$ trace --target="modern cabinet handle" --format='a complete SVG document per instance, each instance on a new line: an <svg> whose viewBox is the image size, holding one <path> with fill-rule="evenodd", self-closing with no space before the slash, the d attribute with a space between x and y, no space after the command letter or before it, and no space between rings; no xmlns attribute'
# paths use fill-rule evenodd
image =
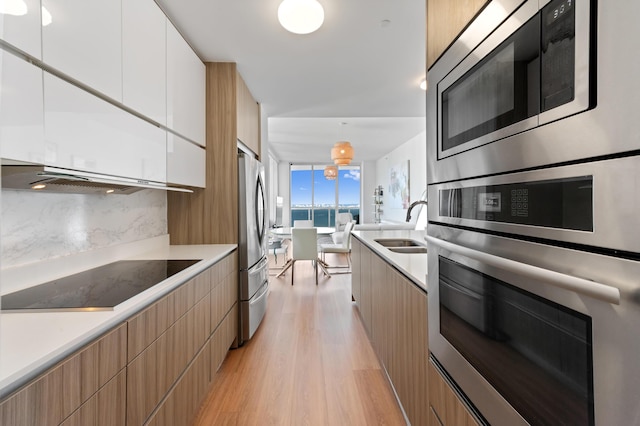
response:
<svg viewBox="0 0 640 426"><path fill-rule="evenodd" d="M615 287L538 267L482 252L472 249L454 244L438 238L426 236L427 242L443 248L453 253L459 254L498 268L539 280L558 287L579 293L613 304L620 305L620 291Z"/></svg>

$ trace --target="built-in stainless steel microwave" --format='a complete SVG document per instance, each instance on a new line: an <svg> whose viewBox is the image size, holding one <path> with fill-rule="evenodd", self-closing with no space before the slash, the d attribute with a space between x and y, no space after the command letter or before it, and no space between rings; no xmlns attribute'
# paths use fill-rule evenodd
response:
<svg viewBox="0 0 640 426"><path fill-rule="evenodd" d="M520 0L515 7L513 0L494 0L486 7L428 72L427 112L428 170L430 183L443 182L620 154L640 148L640 133L633 113L640 101L640 62L633 41L640 37L638 26L630 16L640 13L638 2L615 0L597 3L593 0Z"/></svg>
<svg viewBox="0 0 640 426"><path fill-rule="evenodd" d="M581 1L578 8L575 0L555 0L540 9L537 2L527 2L438 83L439 158L450 156L585 110L589 108L589 1Z"/></svg>

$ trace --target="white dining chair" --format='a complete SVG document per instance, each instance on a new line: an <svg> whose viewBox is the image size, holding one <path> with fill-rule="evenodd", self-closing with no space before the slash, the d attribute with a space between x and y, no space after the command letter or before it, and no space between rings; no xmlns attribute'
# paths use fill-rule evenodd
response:
<svg viewBox="0 0 640 426"><path fill-rule="evenodd" d="M321 244L320 248L322 259L326 266L330 268L347 268L349 270L341 273L351 273L351 232L354 226L355 222L348 222L345 226L343 231L342 242L339 244ZM347 255L347 265L334 265L336 266L327 265L325 259L325 253L343 253ZM334 273L340 273L338 272L331 272Z"/></svg>
<svg viewBox="0 0 640 426"><path fill-rule="evenodd" d="M317 228L302 228L293 226L295 227L291 229L292 236L291 277L291 286L294 282L294 276L295 262L298 260L309 260L313 261L316 285L318 285L318 257L317 234Z"/></svg>
<svg viewBox="0 0 640 426"><path fill-rule="evenodd" d="M310 228L314 227L314 225L313 220L295 220L293 223L293 227L296 228Z"/></svg>
<svg viewBox="0 0 640 426"><path fill-rule="evenodd" d="M353 220L352 214L348 212L344 212L342 213L338 213L336 217L336 232L332 233L331 237L334 244L342 244L342 239L344 234L343 231L347 223L352 222Z"/></svg>

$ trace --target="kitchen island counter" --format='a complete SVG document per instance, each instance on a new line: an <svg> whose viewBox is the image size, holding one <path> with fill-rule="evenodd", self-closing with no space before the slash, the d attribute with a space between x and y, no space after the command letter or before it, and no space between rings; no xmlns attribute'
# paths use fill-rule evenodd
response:
<svg viewBox="0 0 640 426"><path fill-rule="evenodd" d="M143 309L219 261L237 248L235 244L170 246L167 238L155 240L151 248L147 245L145 250L138 252L125 251L122 257L105 256L103 264L118 260L161 259L201 259L200 261L116 306L113 310L103 311L20 313L2 313L0 317L0 398L4 397L104 333L112 329ZM60 261L33 265L2 271L3 285L3 293L27 287L35 284L33 275L37 276L37 281L42 282L64 276L60 271L70 274L95 267L101 261L94 256L88 264L82 262L87 256L70 256L64 261L65 267L60 267ZM4 285L8 277L11 285Z"/></svg>
<svg viewBox="0 0 640 426"><path fill-rule="evenodd" d="M427 285L426 281L427 271L427 253L397 253L390 250L376 241L378 239L411 239L422 245L427 246L426 242L424 238L426 231L416 230L385 230L369 231L365 230L361 231L352 231L352 235L381 257L388 263L408 278L425 293L427 292Z"/></svg>

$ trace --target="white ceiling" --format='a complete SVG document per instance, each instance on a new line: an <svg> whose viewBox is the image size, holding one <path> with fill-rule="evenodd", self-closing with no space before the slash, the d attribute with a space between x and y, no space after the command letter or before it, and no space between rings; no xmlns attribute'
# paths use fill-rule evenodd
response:
<svg viewBox="0 0 640 426"><path fill-rule="evenodd" d="M156 0L205 62L225 61L236 62L240 73L268 119L268 137L270 150L283 162L330 162L330 148L337 140L346 139L354 146L356 162L375 160L425 130L425 92L417 87L425 75L425 0L319 0L325 11L325 22L317 32L306 35L297 35L287 32L277 22L277 8L282 0Z"/></svg>

